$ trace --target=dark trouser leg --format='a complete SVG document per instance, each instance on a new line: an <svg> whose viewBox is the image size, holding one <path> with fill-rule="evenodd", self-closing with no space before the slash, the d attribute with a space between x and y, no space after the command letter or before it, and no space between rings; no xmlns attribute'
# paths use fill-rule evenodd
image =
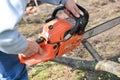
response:
<svg viewBox="0 0 120 80"><path fill-rule="evenodd" d="M26 65L25 64L21 64L18 59L18 55L8 54L6 54L2 52L0 52L0 80L28 80L28 76L26 68Z"/></svg>

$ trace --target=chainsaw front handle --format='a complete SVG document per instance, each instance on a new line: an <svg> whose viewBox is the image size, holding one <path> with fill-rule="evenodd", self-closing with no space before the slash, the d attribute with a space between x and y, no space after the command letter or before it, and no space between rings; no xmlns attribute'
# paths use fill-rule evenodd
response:
<svg viewBox="0 0 120 80"><path fill-rule="evenodd" d="M84 31L89 19L89 14L87 10L81 6L77 4L76 4L78 8L82 11L83 14L82 15L81 13L79 18L75 17L75 21L76 21L74 28L69 32L72 36L75 32L76 33L80 34L84 33ZM58 17L56 16L58 12L58 11L66 9L65 8L65 6L60 6L56 8L53 12L51 18L46 21L47 22L48 22ZM72 13L72 15L73 15L73 14Z"/></svg>

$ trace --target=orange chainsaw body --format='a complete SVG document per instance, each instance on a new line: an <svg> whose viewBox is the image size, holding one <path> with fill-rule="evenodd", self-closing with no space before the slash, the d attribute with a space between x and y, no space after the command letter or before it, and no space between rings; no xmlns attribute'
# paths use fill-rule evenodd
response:
<svg viewBox="0 0 120 80"><path fill-rule="evenodd" d="M24 63L28 65L34 65L38 63L47 61L57 57L63 56L62 55L67 53L74 49L75 48L79 45L80 45L82 39L82 35L78 35L76 34L74 35L69 39L65 41L61 41L64 39L65 34L67 34L67 32L73 28L73 26L70 22L65 19L62 19L58 18L56 19L55 19L47 23L43 26L42 32L40 32L40 37L42 37L46 39L43 42L39 43L40 47L44 50L44 52L40 54L36 53L36 54L28 58L25 58L21 55L19 55L20 62L23 63Z"/></svg>

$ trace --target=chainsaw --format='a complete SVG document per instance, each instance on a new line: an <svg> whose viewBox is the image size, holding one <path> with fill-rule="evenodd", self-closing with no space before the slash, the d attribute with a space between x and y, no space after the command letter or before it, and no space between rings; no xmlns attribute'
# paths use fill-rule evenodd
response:
<svg viewBox="0 0 120 80"><path fill-rule="evenodd" d="M61 56L67 53L68 53L79 46L82 42L85 47L91 54L95 59L97 61L99 61L103 59L92 49L90 44L86 40L92 37L109 29L119 24L120 24L120 17L115 18L97 26L89 30L85 31L85 27L86 27L89 20L89 15L87 10L81 6L77 4L76 4L80 10L81 12L80 17L78 18L75 17L74 19L74 23L73 24L73 19L69 19L65 18L66 19L60 18L57 15L58 11L66 9L65 8L64 6L60 6L56 8L55 9L52 14L51 18L50 18L46 20L46 24L43 26L42 30L39 34L39 38L36 41L39 45L44 51L44 52L40 54L36 53L36 54L30 57L26 58L24 58L20 53L18 56L21 63L26 64L31 66L39 63L48 61Z"/></svg>

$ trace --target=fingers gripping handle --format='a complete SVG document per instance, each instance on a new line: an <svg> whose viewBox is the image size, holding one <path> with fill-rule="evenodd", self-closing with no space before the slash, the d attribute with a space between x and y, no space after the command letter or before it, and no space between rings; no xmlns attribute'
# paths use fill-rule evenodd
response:
<svg viewBox="0 0 120 80"><path fill-rule="evenodd" d="M42 61L40 58L41 54L37 53L36 52L33 56L25 58L25 56L24 58L22 54L17 55L19 56L18 57L21 63L25 64L32 65L36 64ZM42 43L42 41L43 43L45 39L42 37L38 38L36 41L40 46ZM44 54L43 52L42 54ZM38 58L39 58L39 59L38 60Z"/></svg>

